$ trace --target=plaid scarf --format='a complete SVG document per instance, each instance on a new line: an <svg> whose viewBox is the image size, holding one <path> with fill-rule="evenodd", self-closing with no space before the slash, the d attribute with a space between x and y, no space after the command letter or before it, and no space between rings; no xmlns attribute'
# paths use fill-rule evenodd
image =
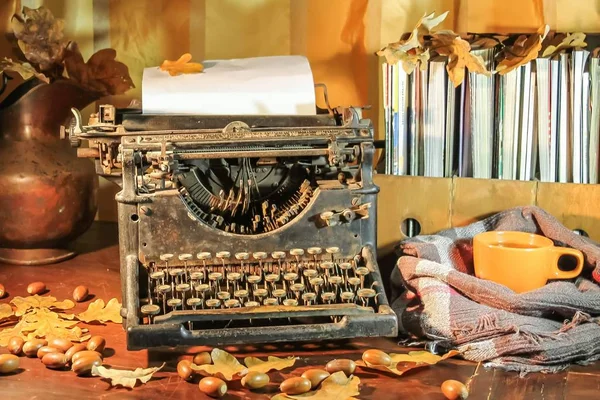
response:
<svg viewBox="0 0 600 400"><path fill-rule="evenodd" d="M392 305L399 318L400 330L414 338L423 338L431 344L457 348L466 359L525 374L529 372L555 372L567 368L571 363L587 364L600 358L600 247L588 238L575 234L542 209L535 207L520 207L505 211L465 227L445 230L435 235L419 236L403 241L398 248L400 257L391 277L392 289ZM473 271L472 250L472 239L476 234L490 230L521 231L540 234L553 240L557 246L573 247L583 252L585 260L583 273L574 281L552 281L540 289L518 294L502 285L476 278Z"/></svg>

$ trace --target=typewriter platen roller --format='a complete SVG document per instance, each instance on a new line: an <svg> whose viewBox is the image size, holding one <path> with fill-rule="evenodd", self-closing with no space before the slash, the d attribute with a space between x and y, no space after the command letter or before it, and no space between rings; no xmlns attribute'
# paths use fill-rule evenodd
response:
<svg viewBox="0 0 600 400"><path fill-rule="evenodd" d="M90 147L77 149L80 156L94 159L97 172L122 186L118 196L123 314L130 349L164 346L215 345L397 335L397 319L387 302L376 259L376 199L379 188L372 182L374 148L371 122L361 118L361 109L345 108L314 116L164 116L122 112L107 104L84 126L76 109L74 122L66 131L73 146L79 147L86 139Z"/></svg>

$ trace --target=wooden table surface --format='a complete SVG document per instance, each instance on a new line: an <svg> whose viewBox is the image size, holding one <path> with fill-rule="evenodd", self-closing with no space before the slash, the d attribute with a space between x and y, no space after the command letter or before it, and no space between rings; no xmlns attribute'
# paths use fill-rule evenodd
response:
<svg viewBox="0 0 600 400"><path fill-rule="evenodd" d="M21 368L12 375L0 375L0 399L179 399L209 399L198 390L197 381L190 383L182 381L175 372L178 359L189 355L166 351L126 351L125 334L120 324L86 325L92 334L105 336L107 343L104 363L117 368L135 368L168 364L149 382L132 389L110 387L109 383L96 377L78 377L70 370L60 371L46 369L37 358L21 358ZM0 283L4 284L8 293L0 302L7 303L15 296L27 296L26 287L31 281L45 281L50 294L60 300L70 298L74 287L83 284L88 286L93 297L84 303L77 304L74 312L82 312L92 300L100 298L106 301L114 297L120 298L117 234L117 225L108 223L95 223L93 227L73 245L81 253L73 259L56 265L33 267L20 267L0 264ZM472 379L470 399L576 399L600 397L600 363L585 367L577 366L558 374L532 374L520 379L517 374L479 367L478 375ZM359 360L363 351L369 348L378 348L388 352L401 352L409 350L398 346L394 339L357 339L342 343L336 342L274 345L252 345L223 348L240 358L251 355L265 358L269 355L301 357L293 368L270 373L271 384L259 392L251 392L241 387L239 380L230 383L226 399L267 399L277 392L279 383L287 377L298 376L308 367L322 367L333 358L347 358ZM454 379L466 382L476 369L477 364L459 359L451 359L430 367L411 371L400 377L370 372L357 368L355 375L361 379L359 399L444 399L439 387L444 380ZM209 348L193 348L186 353L191 354ZM0 348L0 354L7 352L6 348Z"/></svg>

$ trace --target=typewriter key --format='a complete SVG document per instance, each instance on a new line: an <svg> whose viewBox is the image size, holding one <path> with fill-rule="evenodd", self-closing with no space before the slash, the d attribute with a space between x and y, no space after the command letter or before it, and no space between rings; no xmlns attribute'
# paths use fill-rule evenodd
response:
<svg viewBox="0 0 600 400"><path fill-rule="evenodd" d="M316 270L312 269L306 269L303 271L303 275L310 280L311 279L314 277L315 277L319 274L318 273Z"/></svg>
<svg viewBox="0 0 600 400"><path fill-rule="evenodd" d="M237 289L234 293L234 297L236 297L240 299L248 298L249 294L248 290L242 289L238 290Z"/></svg>
<svg viewBox="0 0 600 400"><path fill-rule="evenodd" d="M183 284L178 284L175 289L179 293L181 293L181 298L182 302L184 301L185 297L185 292L189 291L191 287L190 286L190 285L186 283L181 283ZM185 309L185 303L183 303L183 305L182 309Z"/></svg>
<svg viewBox="0 0 600 400"><path fill-rule="evenodd" d="M240 306L240 301L236 299L229 299L224 302L225 307L230 308L235 308Z"/></svg>
<svg viewBox="0 0 600 400"><path fill-rule="evenodd" d="M146 316L147 316L148 320L148 323L151 324L153 323L153 316L159 314L160 312L160 307L157 305L149 304L141 307L141 313Z"/></svg>
<svg viewBox="0 0 600 400"><path fill-rule="evenodd" d="M332 292L323 292L321 295L322 300L327 303L329 304L336 299L336 294Z"/></svg>
<svg viewBox="0 0 600 400"><path fill-rule="evenodd" d="M298 301L295 299L287 299L283 300L283 305L286 306L296 306L298 305Z"/></svg>
<svg viewBox="0 0 600 400"><path fill-rule="evenodd" d="M188 306L192 307L193 311L194 309L195 311L197 306L202 304L203 300L199 298L188 298L186 302Z"/></svg>
<svg viewBox="0 0 600 400"><path fill-rule="evenodd" d="M258 288L253 291L253 295L256 297L260 298L265 297L268 295L268 291L266 289Z"/></svg>
<svg viewBox="0 0 600 400"><path fill-rule="evenodd" d="M255 301L248 301L243 305L246 307L256 307L260 306L260 303L259 303Z"/></svg>
<svg viewBox="0 0 600 400"><path fill-rule="evenodd" d="M341 276L333 275L334 276L330 276L328 280L329 285L334 287L336 294L338 291L338 287L343 283L343 279Z"/></svg>
<svg viewBox="0 0 600 400"><path fill-rule="evenodd" d="M347 282L348 279L348 269L349 271L352 267L351 263L347 262L343 262L338 264L340 269L343 271L344 271L344 277Z"/></svg>
<svg viewBox="0 0 600 400"><path fill-rule="evenodd" d="M282 289L276 289L272 291L272 295L276 298L282 298L286 296L286 291Z"/></svg>
<svg viewBox="0 0 600 400"><path fill-rule="evenodd" d="M184 265L184 269L185 273L184 274L184 279L186 283L187 281L188 276L187 261L192 259L193 258L192 254L184 253L186 254L181 254L178 256L179 260L183 261Z"/></svg>
<svg viewBox="0 0 600 400"><path fill-rule="evenodd" d="M219 291L217 294L217 298L220 300L226 300L230 299L230 293L226 291Z"/></svg>
<svg viewBox="0 0 600 400"><path fill-rule="evenodd" d="M349 303L353 302L355 296L353 292L343 292L340 294L340 298L344 301L348 302Z"/></svg>
<svg viewBox="0 0 600 400"><path fill-rule="evenodd" d="M263 302L264 305L267 306L274 306L279 304L277 299L275 298L266 298Z"/></svg>
<svg viewBox="0 0 600 400"><path fill-rule="evenodd" d="M222 302L218 299L207 299L205 303L207 307L214 309L220 307L221 303Z"/></svg>
<svg viewBox="0 0 600 400"><path fill-rule="evenodd" d="M227 260L231 257L231 253L227 251L222 251L217 253L216 254L216 258L220 259L224 270L226 269L226 260Z"/></svg>
<svg viewBox="0 0 600 400"><path fill-rule="evenodd" d="M319 247L311 247L307 249L308 254L312 255L313 257L314 265L316 265L318 261L317 259L317 255L319 255L322 253L322 249Z"/></svg>
<svg viewBox="0 0 600 400"><path fill-rule="evenodd" d="M249 253L245 252L239 252L235 254L235 258L238 260L247 260L249 257Z"/></svg>
<svg viewBox="0 0 600 400"><path fill-rule="evenodd" d="M173 309L171 310L176 310L182 304L182 300L178 298L172 298L168 300L167 301L167 305Z"/></svg>
<svg viewBox="0 0 600 400"><path fill-rule="evenodd" d="M316 294L312 292L307 292L302 294L302 299L304 300L304 304L307 305L311 305L312 301L314 301L316 298Z"/></svg>
<svg viewBox="0 0 600 400"><path fill-rule="evenodd" d="M309 282L314 290L314 292L318 294L319 293L319 289L324 283L324 282L323 278L319 277L315 277L309 280Z"/></svg>
<svg viewBox="0 0 600 400"><path fill-rule="evenodd" d="M355 277L351 277L347 279L348 284L355 287L353 288L356 290L358 286L359 286L361 282L360 278Z"/></svg>
<svg viewBox="0 0 600 400"><path fill-rule="evenodd" d="M162 254L159 256L160 260L167 262L173 259L174 255L172 254L166 253L168 254Z"/></svg>
<svg viewBox="0 0 600 400"><path fill-rule="evenodd" d="M326 252L331 255L331 261L333 261L335 260L335 256L340 253L340 248L338 247L332 246L334 247L328 247L326 248Z"/></svg>
<svg viewBox="0 0 600 400"><path fill-rule="evenodd" d="M372 289L362 289L358 290L357 295L362 301L363 302L363 306L368 306L369 302L369 299L376 297L376 291Z"/></svg>
<svg viewBox="0 0 600 400"><path fill-rule="evenodd" d="M324 270L326 276L329 277L330 271L331 270L334 268L334 263L329 261L324 261L319 264L319 267L323 270Z"/></svg>
<svg viewBox="0 0 600 400"><path fill-rule="evenodd" d="M369 272L368 268L364 267L358 267L357 269L356 267L355 273L360 277L361 283L361 289L364 288L364 282L365 276L369 274Z"/></svg>
<svg viewBox="0 0 600 400"><path fill-rule="evenodd" d="M205 261L211 258L212 256L210 252L199 252L197 255L197 259L204 261Z"/></svg>
<svg viewBox="0 0 600 400"><path fill-rule="evenodd" d="M198 271L190 273L190 278L193 283L194 282L202 281L204 278L204 273L202 272L196 272Z"/></svg>
<svg viewBox="0 0 600 400"><path fill-rule="evenodd" d="M163 304L163 311L167 312L166 311L166 297L167 293L170 293L172 289L170 285L162 284L164 285L159 285L157 288L157 292L162 296Z"/></svg>
<svg viewBox="0 0 600 400"><path fill-rule="evenodd" d="M292 284L290 288L294 293L296 296L296 298L299 298L301 291L302 293L305 289L305 285L302 283L294 283L296 284Z"/></svg>
<svg viewBox="0 0 600 400"><path fill-rule="evenodd" d="M257 284L261 282L261 276L257 275L251 275L247 277L247 282L253 285L255 285L254 287L255 291L257 288Z"/></svg>

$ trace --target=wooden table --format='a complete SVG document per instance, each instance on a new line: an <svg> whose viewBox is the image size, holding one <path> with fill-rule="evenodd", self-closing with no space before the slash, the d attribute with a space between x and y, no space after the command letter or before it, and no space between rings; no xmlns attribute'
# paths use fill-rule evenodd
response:
<svg viewBox="0 0 600 400"><path fill-rule="evenodd" d="M92 334L105 336L107 343L105 364L120 368L135 368L168 364L150 382L132 389L114 388L107 382L95 377L77 377L72 371L58 371L46 369L37 358L21 358L21 368L16 374L0 376L0 399L139 399L209 399L199 391L197 383L182 382L175 370L178 359L187 355L166 351L126 351L125 334L120 324L87 325ZM77 285L84 284L88 286L93 297L84 303L76 305L74 312L83 311L91 300L100 298L106 301L114 297L120 298L117 234L116 224L97 223L73 245L80 254L73 259L56 265L36 267L19 267L0 264L0 282L4 284L8 293L0 302L6 303L15 296L27 296L26 287L31 282L40 280L45 282L51 295L60 300L71 298L72 291ZM600 394L600 363L585 367L574 367L567 371L553 375L532 374L520 379L517 374L481 368L472 382L470 399L529 399L598 398ZM318 343L228 347L223 348L240 358L250 355L265 358L269 355L300 357L294 368L270 374L272 383L260 392L251 392L241 387L239 381L231 382L225 399L267 399L277 392L279 383L287 377L300 374L309 367L323 367L327 361L336 358L360 359L363 351L369 348L378 348L388 352L402 352L410 349L399 347L393 339L359 339L341 343ZM447 378L466 382L476 369L475 363L457 359L451 359L431 367L411 371L400 377L364 371L357 368L356 374L361 380L360 399L444 399L439 386ZM194 353L208 348L195 348L188 352ZM0 353L7 352L6 348L0 348Z"/></svg>

